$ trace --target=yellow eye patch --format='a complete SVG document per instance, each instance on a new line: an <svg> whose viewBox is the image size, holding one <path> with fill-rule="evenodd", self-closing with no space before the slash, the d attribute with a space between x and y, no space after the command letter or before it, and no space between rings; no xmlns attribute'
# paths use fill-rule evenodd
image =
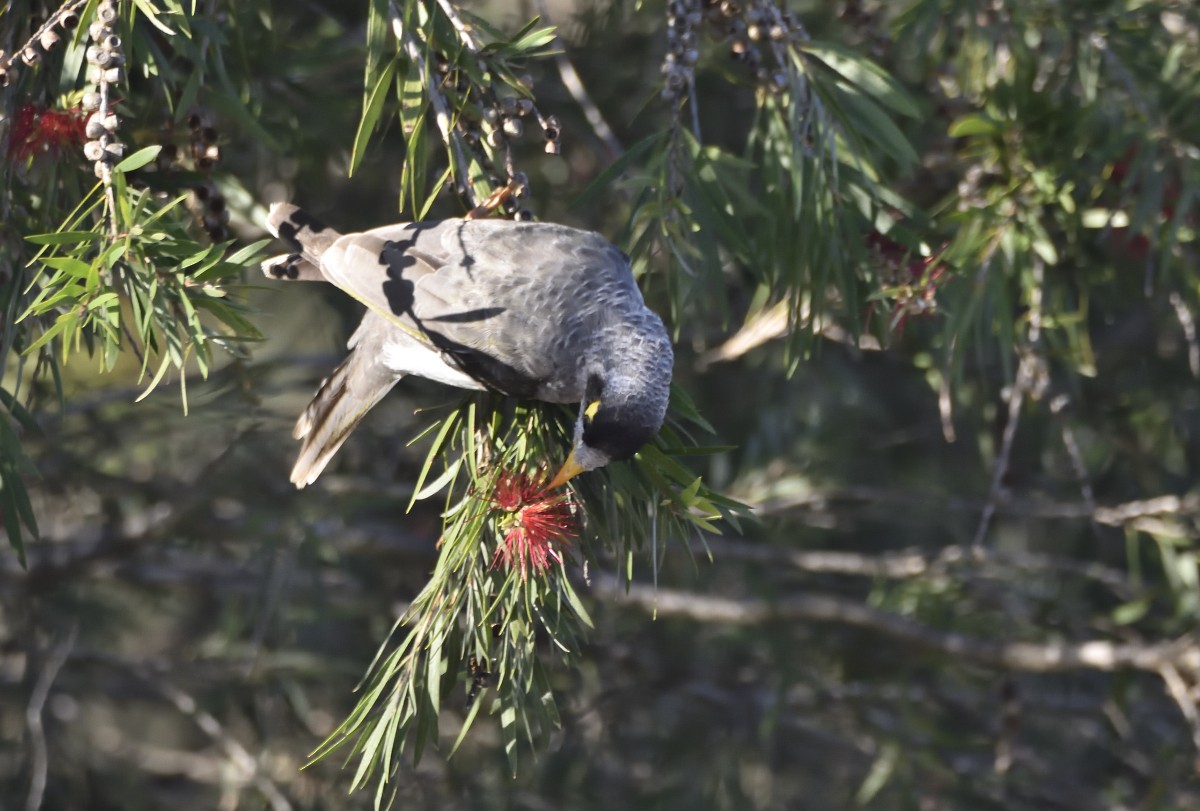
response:
<svg viewBox="0 0 1200 811"><path fill-rule="evenodd" d="M601 405L601 403L598 399L588 404L584 411L586 418L590 420L594 419Z"/></svg>

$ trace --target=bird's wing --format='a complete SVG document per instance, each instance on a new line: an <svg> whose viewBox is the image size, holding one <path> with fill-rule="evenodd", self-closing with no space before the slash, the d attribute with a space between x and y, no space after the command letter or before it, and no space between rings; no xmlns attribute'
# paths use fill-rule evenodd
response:
<svg viewBox="0 0 1200 811"><path fill-rule="evenodd" d="M582 345L606 318L606 306L643 306L623 255L598 235L556 225L495 220L448 220L391 226L341 237L321 256L322 269L330 281L397 326L440 350L468 374L508 394L524 397L538 396L541 382L572 378Z"/></svg>
<svg viewBox="0 0 1200 811"><path fill-rule="evenodd" d="M598 234L549 223L516 223L499 220L478 220L440 231L441 250L429 246L425 251L447 258L442 267L416 282L414 312L422 326L460 365L501 390L518 396L577 402L582 395L579 368L599 332L622 320L629 309L645 308L625 257Z"/></svg>

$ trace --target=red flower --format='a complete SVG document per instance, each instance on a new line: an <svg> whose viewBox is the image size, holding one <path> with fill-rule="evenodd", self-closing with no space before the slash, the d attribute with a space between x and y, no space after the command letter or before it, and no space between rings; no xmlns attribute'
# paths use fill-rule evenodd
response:
<svg viewBox="0 0 1200 811"><path fill-rule="evenodd" d="M536 575L546 572L551 560L562 563L562 554L555 544L565 544L570 536L578 533L575 503L566 493L546 490L544 481L536 481L526 474L512 471L501 471L490 499L502 514L498 521L505 534L493 558L493 568L501 562L510 567L519 567L522 581L526 581L530 570Z"/></svg>
<svg viewBox="0 0 1200 811"><path fill-rule="evenodd" d="M85 115L82 110L64 110L40 109L27 103L18 109L12 124L8 157L14 161L22 161L30 157L50 153L57 157L85 142Z"/></svg>

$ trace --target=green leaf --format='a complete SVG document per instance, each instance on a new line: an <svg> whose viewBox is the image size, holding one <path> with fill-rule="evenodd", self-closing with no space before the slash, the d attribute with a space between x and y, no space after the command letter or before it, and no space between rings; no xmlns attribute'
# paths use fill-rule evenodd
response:
<svg viewBox="0 0 1200 811"><path fill-rule="evenodd" d="M564 570L558 580L560 587L570 606L582 622L589 628L594 628L594 624L590 616L582 602L578 596Z"/></svg>
<svg viewBox="0 0 1200 811"><path fill-rule="evenodd" d="M568 211L575 211L589 204L610 185L612 181L641 159L648 151L663 140L663 134L657 133L645 138L632 146L595 177L568 206Z"/></svg>
<svg viewBox="0 0 1200 811"><path fill-rule="evenodd" d="M76 244L80 242L87 242L98 241L106 237L103 233L96 231L59 231L59 232L26 236L26 240L35 244L44 245L59 245Z"/></svg>
<svg viewBox="0 0 1200 811"><path fill-rule="evenodd" d="M880 148L900 164L901 169L905 169L919 162L919 157L909 141L890 118L866 96L845 92L841 97L841 101L853 128L858 136Z"/></svg>
<svg viewBox="0 0 1200 811"><path fill-rule="evenodd" d="M446 758L451 758L456 753L474 722L482 705L482 696L477 696L475 700L471 702L470 708L463 722L459 733Z"/></svg>
<svg viewBox="0 0 1200 811"><path fill-rule="evenodd" d="M841 44L827 41L811 40L800 46L803 52L816 56L831 69L871 96L900 114L913 118L920 118L920 111L915 100L890 74L877 64L859 53Z"/></svg>
<svg viewBox="0 0 1200 811"><path fill-rule="evenodd" d="M272 241L268 239L263 239L250 244L240 249L225 259L227 263L235 265L245 265L250 264L253 256L255 262L259 261L257 256L263 248Z"/></svg>
<svg viewBox="0 0 1200 811"><path fill-rule="evenodd" d="M114 170L120 172L130 172L141 168L155 159L161 151L162 145L153 145L142 148L125 158L114 167Z"/></svg>
<svg viewBox="0 0 1200 811"><path fill-rule="evenodd" d="M353 144L348 174L352 176L364 157L367 146L381 115L396 68L396 60L391 60L384 66L371 92L360 120Z"/></svg>
<svg viewBox="0 0 1200 811"><path fill-rule="evenodd" d="M158 28L161 32L169 37L176 37L176 32L166 25L160 18L158 10L150 0L134 0L136 8L145 16L154 27Z"/></svg>
<svg viewBox="0 0 1200 811"><path fill-rule="evenodd" d="M961 117L952 122L948 129L948 134L952 137L985 136L999 136L1004 131L998 122L981 114L973 113Z"/></svg>

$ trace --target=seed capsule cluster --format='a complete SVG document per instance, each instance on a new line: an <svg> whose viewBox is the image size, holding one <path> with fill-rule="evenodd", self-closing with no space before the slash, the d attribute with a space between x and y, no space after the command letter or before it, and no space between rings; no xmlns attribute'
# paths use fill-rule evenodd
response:
<svg viewBox="0 0 1200 811"><path fill-rule="evenodd" d="M490 72L485 61L481 59L478 65L484 76L484 83L472 85L465 72L452 65L441 55L436 64L442 77L441 88L443 92L475 97L479 100L476 106L466 106L467 114L457 118L456 127L461 137L492 170L491 184L498 191L479 205L479 211L501 210L505 215L522 220L533 220L534 213L520 203L529 193L529 181L526 174L515 169L511 146L527 134L527 124L531 119L536 121L544 138L544 152L559 155L562 127L556 116L543 116L532 99L524 95L521 91L532 91L534 82L530 75L519 76L510 89L506 83L504 91L498 90L495 74Z"/></svg>
<svg viewBox="0 0 1200 811"><path fill-rule="evenodd" d="M125 155L125 145L115 136L120 120L112 109L108 88L123 79L124 56L121 39L114 29L119 14L114 0L102 0L97 7L96 16L88 30L91 43L85 52L89 67L88 77L96 89L85 92L82 101L83 110L89 115L85 125L85 135L89 139L84 145L84 157L93 163L96 176L107 181L110 167Z"/></svg>
<svg viewBox="0 0 1200 811"><path fill-rule="evenodd" d="M228 226L230 215L225 198L211 178L193 188L194 208L202 226L213 241L218 242L228 238ZM189 150L197 170L210 173L220 160L219 133L204 110L191 111L186 119L191 135Z"/></svg>
<svg viewBox="0 0 1200 811"><path fill-rule="evenodd" d="M710 25L728 44L731 58L746 65L761 89L776 93L785 89L789 84L788 74L794 69L788 51L789 44L806 36L803 29L788 10L769 0L747 0L744 7L735 0L706 0L705 16Z"/></svg>
<svg viewBox="0 0 1200 811"><path fill-rule="evenodd" d="M0 48L0 88L9 86L13 79L18 61L29 68L39 64L43 55L57 48L65 37L79 25L79 16L70 6L58 11L20 48L10 55Z"/></svg>
<svg viewBox="0 0 1200 811"><path fill-rule="evenodd" d="M697 28L702 23L702 0L670 0L667 9L667 49L662 66L664 82L662 94L663 101L676 101L693 82L695 67L699 59L699 44Z"/></svg>
<svg viewBox="0 0 1200 811"><path fill-rule="evenodd" d="M193 188L194 207L203 227L212 241L218 242L229 238L228 224L230 219L230 213L225 199L215 183L210 179Z"/></svg>
<svg viewBox="0 0 1200 811"><path fill-rule="evenodd" d="M185 140L173 119L168 119L160 128L158 140L161 147L153 165L155 171L164 173L179 170L198 173L207 173L209 177L192 185L189 206L198 224L202 226L213 241L222 241L229 237L228 226L230 215L225 198L210 175L221 160L220 134L207 110L199 106L190 110L184 119L188 133Z"/></svg>
<svg viewBox="0 0 1200 811"><path fill-rule="evenodd" d="M661 94L664 101L674 102L687 95L694 80L695 68L701 54L699 38L701 26L706 23L711 36L725 44L732 59L745 65L761 90L778 94L788 87L795 69L788 49L793 43L806 38L805 32L789 11L770 0L703 0L670 0L667 7L667 50L662 64L663 84Z"/></svg>

